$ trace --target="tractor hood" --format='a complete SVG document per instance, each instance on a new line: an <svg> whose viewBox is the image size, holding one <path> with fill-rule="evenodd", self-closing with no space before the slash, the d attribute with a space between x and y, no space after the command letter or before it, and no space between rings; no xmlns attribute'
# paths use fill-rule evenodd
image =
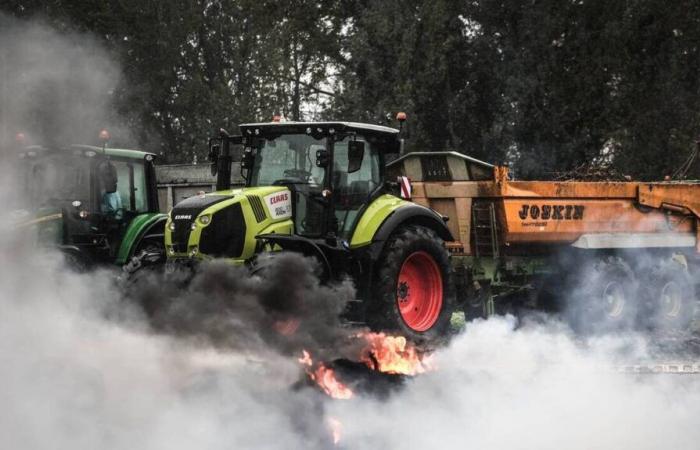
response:
<svg viewBox="0 0 700 450"><path fill-rule="evenodd" d="M292 192L285 186L265 186L221 191L191 197L177 204L170 213L166 227L165 242L169 258L193 258L224 257L241 262L254 255L256 243L255 235L273 232L290 234L292 230Z"/></svg>

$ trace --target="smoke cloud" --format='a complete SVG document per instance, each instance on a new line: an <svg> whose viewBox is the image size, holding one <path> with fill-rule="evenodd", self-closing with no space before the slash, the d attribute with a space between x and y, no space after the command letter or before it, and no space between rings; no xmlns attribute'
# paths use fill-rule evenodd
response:
<svg viewBox="0 0 700 450"><path fill-rule="evenodd" d="M235 342L191 339L191 333L153 333L137 307L123 303L108 272L80 275L64 272L56 255L28 252L10 257L5 246L0 261L6 269L0 272L0 353L4 362L0 375L0 441L4 448L231 448L332 448L328 426L330 418L342 422L341 448L430 448L434 447L517 448L657 448L664 446L693 449L700 435L695 422L700 412L700 393L697 375L640 375L617 373L615 366L659 360L644 335L606 335L579 342L564 325L553 323L517 326L512 316L473 323L447 347L434 353L435 371L407 380L388 397L358 396L346 401L329 399L312 388L298 388L301 371L295 357L282 354L275 342L267 343L262 332L232 324L214 334L222 337L228 331L252 344L250 348ZM208 336L206 322L192 321L187 326L202 325L199 336ZM112 318L115 307L121 310L119 321Z"/></svg>
<svg viewBox="0 0 700 450"><path fill-rule="evenodd" d="M168 275L164 278L155 274L138 279L130 286L127 300L143 306L155 328L178 336L204 340L213 345L230 349L262 351L273 349L280 354L299 357L304 349L316 356L326 359L358 355L360 343L352 338L359 330L344 327L340 317L347 303L354 298L355 292L350 281L332 285L320 285L313 261L298 254L289 253L275 256L261 257L258 262L265 268L252 277L248 267L234 267L222 261L201 265L188 283L178 283L179 277L188 273Z"/></svg>
<svg viewBox="0 0 700 450"><path fill-rule="evenodd" d="M92 36L85 34L58 32L37 21L22 21L11 18L0 13L0 148L13 148L16 133L25 133L27 144L48 145L95 144L100 129L107 127L113 136L127 142L129 138L128 130L120 125L118 118L111 108L114 94L121 77L121 70L104 49Z"/></svg>
<svg viewBox="0 0 700 450"><path fill-rule="evenodd" d="M436 355L437 371L415 379L402 392L385 402L365 401L350 404L336 403L330 411L346 423L345 431L348 448L430 448L434 447L496 449L509 448L566 449L663 448L694 448L700 435L696 425L696 415L700 412L697 376L635 376L615 372L614 366L631 361L648 361L647 343L642 336L611 336L594 339L584 344L576 341L563 327L538 325L514 330L515 322L512 318L499 318L477 323Z"/></svg>

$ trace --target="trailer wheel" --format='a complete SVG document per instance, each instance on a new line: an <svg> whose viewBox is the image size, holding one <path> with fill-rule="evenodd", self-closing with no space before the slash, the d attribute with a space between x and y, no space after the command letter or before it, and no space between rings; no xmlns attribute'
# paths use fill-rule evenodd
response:
<svg viewBox="0 0 700 450"><path fill-rule="evenodd" d="M654 329L663 330L687 330L693 321L696 303L694 286L688 273L680 264L671 262L663 265L651 277L649 305L649 316L648 325Z"/></svg>
<svg viewBox="0 0 700 450"><path fill-rule="evenodd" d="M631 269L624 261L618 258L608 258L587 266L578 274L576 282L568 294L565 312L569 323L575 331L586 334L626 330L634 328L639 307L637 282Z"/></svg>
<svg viewBox="0 0 700 450"><path fill-rule="evenodd" d="M372 307L368 312L368 322L372 328L383 331L398 332L417 342L429 341L444 335L449 325L455 302L452 281L452 272L447 251L443 246L443 242L434 231L422 226L407 226L399 229L388 241L378 263L378 274L373 291L376 295Z"/></svg>

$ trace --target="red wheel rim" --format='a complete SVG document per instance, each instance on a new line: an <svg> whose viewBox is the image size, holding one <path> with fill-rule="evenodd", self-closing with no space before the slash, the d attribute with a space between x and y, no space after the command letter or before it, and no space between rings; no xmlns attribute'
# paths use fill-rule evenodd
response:
<svg viewBox="0 0 700 450"><path fill-rule="evenodd" d="M436 322L442 309L443 291L442 274L434 258L422 250L411 254L404 262L399 273L397 287L397 303L402 318L406 325L413 330L420 332L430 329Z"/></svg>

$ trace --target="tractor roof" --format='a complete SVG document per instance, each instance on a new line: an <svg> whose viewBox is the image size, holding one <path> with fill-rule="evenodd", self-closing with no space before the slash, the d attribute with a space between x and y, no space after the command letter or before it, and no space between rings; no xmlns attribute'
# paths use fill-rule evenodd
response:
<svg viewBox="0 0 700 450"><path fill-rule="evenodd" d="M379 125L351 122L337 121L339 122L281 122L251 123L239 125L244 136L256 136L256 130L263 135L296 134L300 133L311 134L333 134L328 131L339 132L355 132L372 135L385 138L398 140L399 130L392 128Z"/></svg>
<svg viewBox="0 0 700 450"><path fill-rule="evenodd" d="M103 154L103 148L98 146L84 145L79 145L75 145L55 147L33 146L28 146L21 149L21 154L26 154L30 152L38 152L42 153L51 152L59 152L72 153L77 151L82 152L92 151L99 155ZM154 153L140 151L138 150L127 149L105 148L104 152L107 156L121 158L142 160L148 155L155 156Z"/></svg>

